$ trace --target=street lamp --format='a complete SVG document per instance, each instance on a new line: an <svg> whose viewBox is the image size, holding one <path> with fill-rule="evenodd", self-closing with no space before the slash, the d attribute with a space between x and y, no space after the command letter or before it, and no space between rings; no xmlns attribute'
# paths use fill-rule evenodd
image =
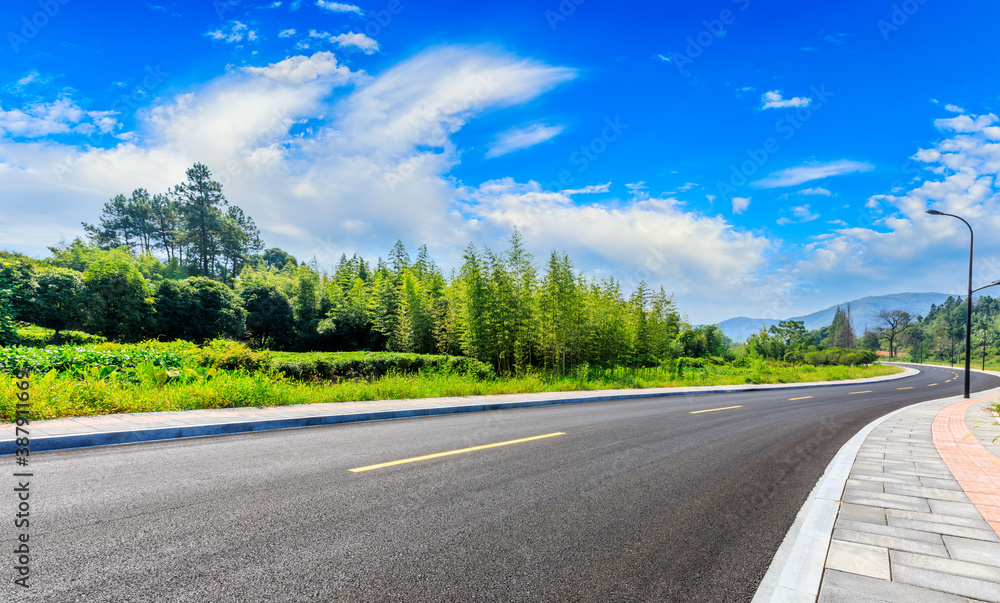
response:
<svg viewBox="0 0 1000 603"><path fill-rule="evenodd" d="M924 212L931 215L940 215L953 217L959 219L969 228L970 236L969 271L968 285L967 308L966 337L965 373L964 398L970 398L971 371L971 331L972 297L973 247L974 243L974 234L971 225L964 219L957 215L944 213L933 209L929 209Z"/></svg>

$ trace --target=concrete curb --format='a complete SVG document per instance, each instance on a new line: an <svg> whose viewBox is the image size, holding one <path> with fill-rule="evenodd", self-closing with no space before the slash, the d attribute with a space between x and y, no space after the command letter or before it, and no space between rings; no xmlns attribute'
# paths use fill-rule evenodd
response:
<svg viewBox="0 0 1000 603"><path fill-rule="evenodd" d="M914 369L906 369L901 373L870 378L828 382L731 386L706 386L702 389L682 388L661 388L641 393L596 394L589 396L564 397L516 402L473 403L453 406L416 408L304 417L165 427L31 438L31 451L35 452L166 440L193 437L200 437L348 423L436 415L581 403L689 395L702 395L797 389L882 382L905 378L920 373ZM11 455L18 449L13 438L0 440L0 455ZM628 390L604 390L621 392Z"/></svg>
<svg viewBox="0 0 1000 603"><path fill-rule="evenodd" d="M869 423L844 444L828 465L819 481L810 493L774 557L752 600L753 603L817 602L828 552L845 487L860 448L869 434L884 421L902 412L924 405L950 400L961 400L962 395L916 403L889 413ZM976 393L979 395L1000 395L1000 387ZM1000 372L972 370L1000 376ZM917 365L940 368L940 365Z"/></svg>

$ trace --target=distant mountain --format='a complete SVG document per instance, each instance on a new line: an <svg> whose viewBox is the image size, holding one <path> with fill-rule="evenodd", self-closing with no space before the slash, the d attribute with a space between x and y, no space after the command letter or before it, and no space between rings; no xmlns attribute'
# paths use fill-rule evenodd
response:
<svg viewBox="0 0 1000 603"><path fill-rule="evenodd" d="M807 331L831 325L838 306L845 309L850 305L852 323L858 335L862 334L866 327L873 329L881 323L874 317L878 311L901 309L913 315L925 316L929 311L932 304L940 305L946 301L949 295L940 293L901 293L877 296L871 296L839 304L805 316L792 317L789 319L803 321ZM736 342L744 342L747 337L765 327L769 327L778 323L779 319L761 319L742 317L735 317L717 324L728 337Z"/></svg>

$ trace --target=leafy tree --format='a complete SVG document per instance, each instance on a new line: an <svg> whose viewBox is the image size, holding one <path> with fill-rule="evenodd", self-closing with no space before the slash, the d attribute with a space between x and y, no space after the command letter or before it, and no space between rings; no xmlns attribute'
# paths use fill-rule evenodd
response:
<svg viewBox="0 0 1000 603"><path fill-rule="evenodd" d="M55 267L42 270L37 276L38 288L36 293L34 310L31 315L32 321L41 326L54 329L57 341L61 330L78 326L84 321L87 302L87 294L81 274L71 269Z"/></svg>
<svg viewBox="0 0 1000 603"><path fill-rule="evenodd" d="M881 346L880 339L880 330L871 331L866 329L861 339L858 340L858 347L864 350L875 351L879 350Z"/></svg>
<svg viewBox="0 0 1000 603"><path fill-rule="evenodd" d="M19 338L16 329L10 301L12 296L11 289L0 289L0 346L9 346L19 344Z"/></svg>
<svg viewBox="0 0 1000 603"><path fill-rule="evenodd" d="M224 280L230 281L237 276L245 263L252 254L263 249L263 243L260 238L260 234L252 218L244 214L243 210L236 206L230 206L225 216L221 219L219 241L222 258L222 275Z"/></svg>
<svg viewBox="0 0 1000 603"><path fill-rule="evenodd" d="M158 334L170 339L182 339L198 342L221 337L237 338L243 334L246 312L239 297L222 283L203 277L190 277L182 281L164 281L157 289L155 300Z"/></svg>
<svg viewBox="0 0 1000 603"><path fill-rule="evenodd" d="M113 250L90 265L82 276L89 293L88 331L104 336L110 340L137 341L147 334L153 326L153 302L149 284L126 252L119 250Z"/></svg>
<svg viewBox="0 0 1000 603"><path fill-rule="evenodd" d="M895 344L897 339L908 327L911 321L910 314L902 310L881 310L875 314L876 318L884 323L884 328L883 333L888 341L889 345L890 358L894 357L896 349Z"/></svg>
<svg viewBox="0 0 1000 603"><path fill-rule="evenodd" d="M31 314L38 286L37 277L37 271L32 261L24 259L0 259L0 290L7 290L7 308L12 320L22 320Z"/></svg>
<svg viewBox="0 0 1000 603"><path fill-rule="evenodd" d="M274 247L268 249L263 252L263 259L266 265L280 271L287 265L297 266L298 263L295 257L278 248Z"/></svg>
<svg viewBox="0 0 1000 603"><path fill-rule="evenodd" d="M252 345L259 347L286 348L294 342L295 336L294 323L295 319L291 304L286 296L275 285L264 283L251 283L242 289L240 294L246 314L246 332Z"/></svg>
<svg viewBox="0 0 1000 603"><path fill-rule="evenodd" d="M218 254L223 218L221 207L228 203L222 192L222 185L211 179L211 172L204 164L197 163L186 171L187 181L174 187L173 194L180 203L179 207L190 248L191 259L201 275L212 276L216 258Z"/></svg>

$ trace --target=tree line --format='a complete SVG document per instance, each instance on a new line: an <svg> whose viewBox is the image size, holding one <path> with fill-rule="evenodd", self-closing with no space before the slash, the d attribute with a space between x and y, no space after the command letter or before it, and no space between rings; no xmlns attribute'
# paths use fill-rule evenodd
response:
<svg viewBox="0 0 1000 603"><path fill-rule="evenodd" d="M501 372L518 372L534 366L564 371L577 364L651 366L680 357L727 356L730 343L716 326L691 326L681 315L671 295L642 283L627 295L615 278L595 279L580 274L569 255L553 252L542 265L527 251L515 230L506 249L501 251L470 245L463 253L461 266L445 275L422 245L413 259L401 241L373 264L357 256L344 256L327 272L314 261L302 262L278 248L265 249L252 219L227 201L206 166L197 164L187 171L187 181L160 195L138 189L129 197L118 195L105 205L97 225L83 224L89 237L50 247L51 256L41 261L10 253L0 254L0 324L0 342L12 343L16 337L10 321L25 321L56 330L80 329L118 341L136 341L148 338L202 340L220 337L242 339L258 347L294 350L378 350L465 355L490 363Z"/></svg>

